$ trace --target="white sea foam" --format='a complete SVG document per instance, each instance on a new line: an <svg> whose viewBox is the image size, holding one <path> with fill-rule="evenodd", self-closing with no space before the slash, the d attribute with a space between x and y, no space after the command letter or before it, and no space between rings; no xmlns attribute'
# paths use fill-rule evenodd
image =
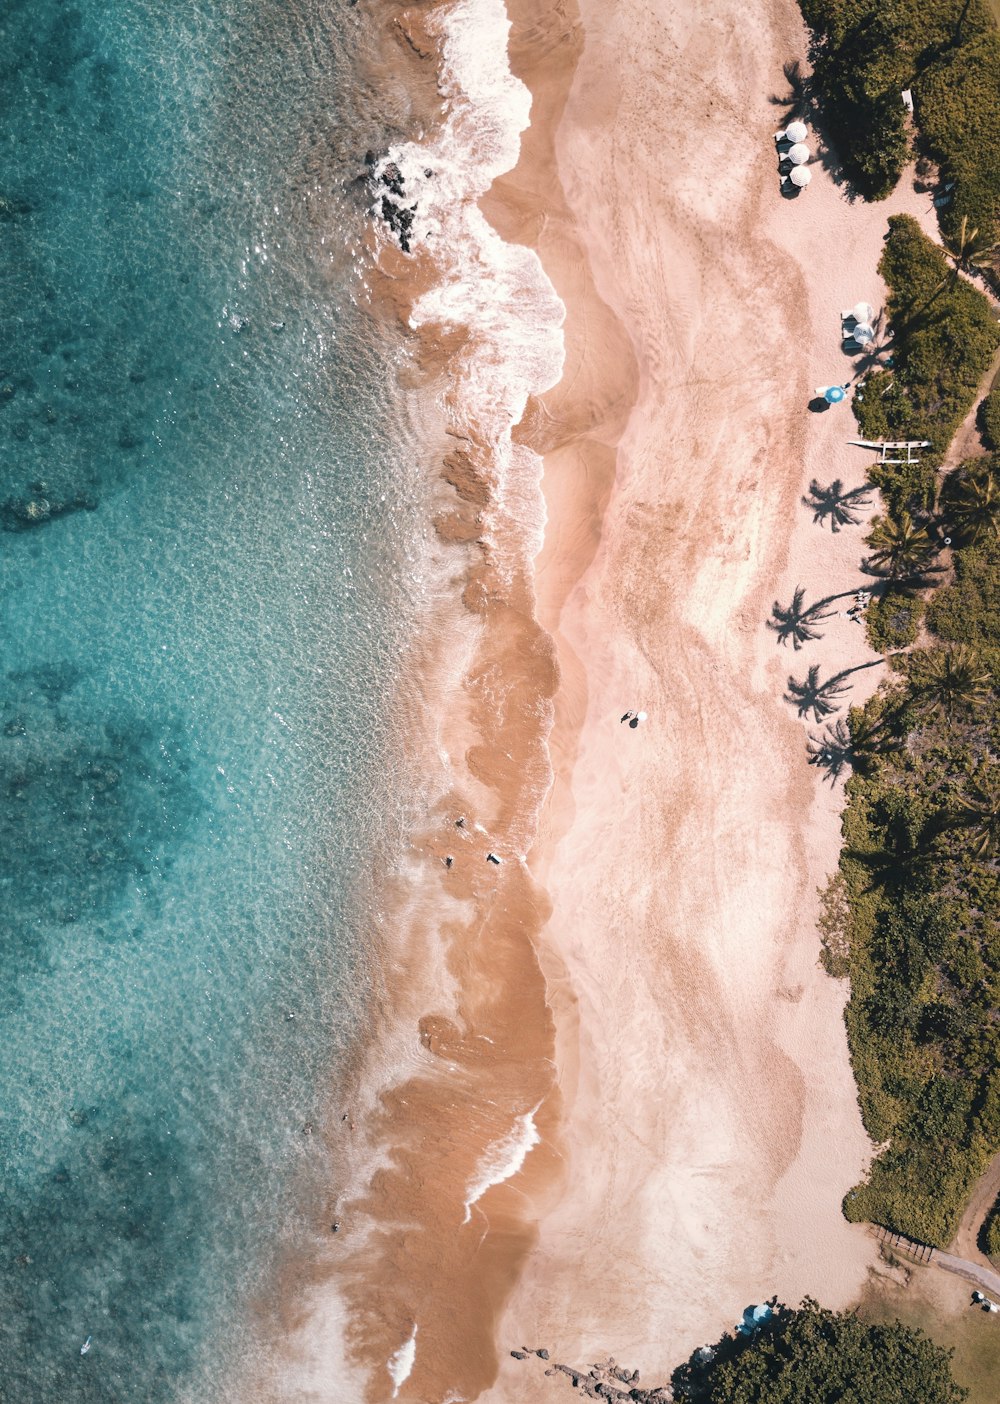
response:
<svg viewBox="0 0 1000 1404"><path fill-rule="evenodd" d="M475 438L490 446L496 478L497 528L506 520L520 545L514 565L522 565L539 551L544 523L539 456L510 440L512 427L521 419L529 394L542 394L561 378L564 360L563 322L565 311L534 250L505 242L486 220L477 203L496 178L514 167L519 155L521 134L529 124L531 94L511 72L506 54L510 25L502 0L458 0L428 16L428 27L436 30L442 44L442 69L439 86L445 103L446 120L434 140L394 147L388 155L403 175L405 195L400 203L418 205L411 236L413 246L424 245L434 251L440 270L440 280L417 301L411 317L415 328L439 325L468 327L470 335L454 369L458 385L458 421L465 420Z"/></svg>
<svg viewBox="0 0 1000 1404"><path fill-rule="evenodd" d="M518 1117L510 1131L487 1147L475 1177L468 1186L463 1222L470 1222L472 1207L489 1188L504 1182L518 1173L531 1149L542 1140L533 1119L540 1103L528 1113Z"/></svg>
<svg viewBox="0 0 1000 1404"><path fill-rule="evenodd" d="M401 1386L412 1372L416 1354L416 1339L418 1327L415 1322L410 1336L389 1359L387 1368L394 1385L393 1396L395 1398Z"/></svg>

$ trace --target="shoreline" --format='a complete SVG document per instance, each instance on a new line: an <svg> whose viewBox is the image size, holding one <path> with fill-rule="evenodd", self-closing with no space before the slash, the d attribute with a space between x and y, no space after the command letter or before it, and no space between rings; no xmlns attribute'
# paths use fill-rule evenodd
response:
<svg viewBox="0 0 1000 1404"><path fill-rule="evenodd" d="M332 1383L370 1401L479 1396L497 1375L495 1324L536 1235L535 1223L560 1172L551 1019L534 940L548 913L547 898L524 862L550 782L547 740L556 675L550 640L535 618L531 560L541 533L540 463L528 435L512 433L529 394L558 378L550 370L563 310L528 245L502 243L480 211L482 170L505 160L523 91L513 78L481 69L473 44L483 26L496 44L501 4L439 5L403 12L399 23L414 32L405 49L438 69L441 131L389 150L418 201L414 255L407 257L379 232L370 238L376 299L412 329L412 381L426 408L429 466L441 478L433 520L441 563L439 593L426 636L415 643L399 730L419 787L412 831L386 884L377 943L384 955L369 1033L346 1092L348 1137L339 1126L340 1100L324 1121L334 1189L318 1211L315 1260L288 1264L275 1294L285 1348L270 1377L273 1397L324 1397Z"/></svg>

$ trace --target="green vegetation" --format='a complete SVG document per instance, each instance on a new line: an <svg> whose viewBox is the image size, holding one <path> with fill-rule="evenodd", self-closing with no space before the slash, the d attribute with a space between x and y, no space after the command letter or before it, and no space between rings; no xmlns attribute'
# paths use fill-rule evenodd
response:
<svg viewBox="0 0 1000 1404"><path fill-rule="evenodd" d="M973 403L1000 342L1000 327L987 299L962 279L937 246L925 236L910 216L895 216L889 219L889 234L879 268L889 288L887 309L893 334L893 364L868 374L854 401L855 414L863 434L868 438L930 440L930 466L882 470L875 479L896 514L913 500L922 502L933 487L933 455L941 456Z"/></svg>
<svg viewBox="0 0 1000 1404"><path fill-rule="evenodd" d="M865 620L869 644L876 652L887 654L911 645L916 639L925 608L924 600L896 589L889 589L882 596L871 601L865 611Z"/></svg>
<svg viewBox="0 0 1000 1404"><path fill-rule="evenodd" d="M912 88L923 147L940 167L943 182L955 184L952 200L941 213L942 233L955 246L963 222L986 244L996 244L1000 189L1000 35L985 0L799 0L804 17L812 32L815 84L822 97L823 111L847 174L862 195L873 200L889 195L911 153L900 91Z"/></svg>
<svg viewBox="0 0 1000 1404"><path fill-rule="evenodd" d="M847 1217L881 1223L925 1242L943 1245L950 1240L974 1182L1000 1148L1000 569L1000 545L991 512L970 516L966 485L973 481L988 504L1000 475L1000 462L989 459L966 464L945 484L941 525L956 539L954 582L935 590L925 613L932 642L892 660L896 676L864 708L851 712L851 738L868 745L863 764L854 763L845 814L839 902L827 901L827 924L835 913L834 942L825 930L827 967L852 979L846 1024L864 1121L874 1140L883 1145L866 1182L844 1201Z"/></svg>
<svg viewBox="0 0 1000 1404"><path fill-rule="evenodd" d="M985 1223L983 1233L983 1245L987 1254L996 1261L1000 1261L1000 1201L993 1207Z"/></svg>
<svg viewBox="0 0 1000 1404"><path fill-rule="evenodd" d="M979 414L979 421L982 437L987 447L995 451L1000 450L1000 377L993 384L989 393L982 402Z"/></svg>
<svg viewBox="0 0 1000 1404"><path fill-rule="evenodd" d="M778 1306L773 1317L747 1338L725 1338L711 1362L700 1363L697 1356L673 1375L675 1398L688 1398L695 1404L841 1404L960 1404L969 1394L953 1380L950 1355L921 1332L899 1324L868 1324L851 1313L831 1311L806 1298L798 1310Z"/></svg>

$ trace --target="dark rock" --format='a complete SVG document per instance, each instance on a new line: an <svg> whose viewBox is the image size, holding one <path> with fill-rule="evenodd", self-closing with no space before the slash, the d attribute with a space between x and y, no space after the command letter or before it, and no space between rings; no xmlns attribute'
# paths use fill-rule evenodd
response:
<svg viewBox="0 0 1000 1404"><path fill-rule="evenodd" d="M383 169L380 179L383 184L394 194L401 197L404 195L404 186L402 174L395 162L389 162Z"/></svg>
<svg viewBox="0 0 1000 1404"><path fill-rule="evenodd" d="M514 1359L523 1360L527 1358L527 1353L519 1350L511 1350L510 1354Z"/></svg>
<svg viewBox="0 0 1000 1404"><path fill-rule="evenodd" d="M548 1350L544 1349L539 1349L535 1352L538 1357L544 1361L548 1361L550 1357Z"/></svg>
<svg viewBox="0 0 1000 1404"><path fill-rule="evenodd" d="M81 510L94 511L98 503L87 494L81 493L67 499L60 500L33 493L22 498L10 498L0 504L0 529L9 532L20 532L39 527L58 518Z"/></svg>

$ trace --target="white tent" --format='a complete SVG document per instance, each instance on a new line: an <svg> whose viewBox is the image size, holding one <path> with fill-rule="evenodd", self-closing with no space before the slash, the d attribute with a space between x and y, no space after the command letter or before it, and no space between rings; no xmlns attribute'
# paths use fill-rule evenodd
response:
<svg viewBox="0 0 1000 1404"><path fill-rule="evenodd" d="M791 147L787 154L788 159L796 166L802 165L808 161L811 154L808 147L802 143L797 143Z"/></svg>
<svg viewBox="0 0 1000 1404"><path fill-rule="evenodd" d="M811 180L811 173L807 167L802 165L793 167L789 174L789 178L792 184L800 188L807 186Z"/></svg>
<svg viewBox="0 0 1000 1404"><path fill-rule="evenodd" d="M804 122L797 120L790 123L786 129L785 134L786 139L794 143L799 143L804 141L807 135L807 128Z"/></svg>

